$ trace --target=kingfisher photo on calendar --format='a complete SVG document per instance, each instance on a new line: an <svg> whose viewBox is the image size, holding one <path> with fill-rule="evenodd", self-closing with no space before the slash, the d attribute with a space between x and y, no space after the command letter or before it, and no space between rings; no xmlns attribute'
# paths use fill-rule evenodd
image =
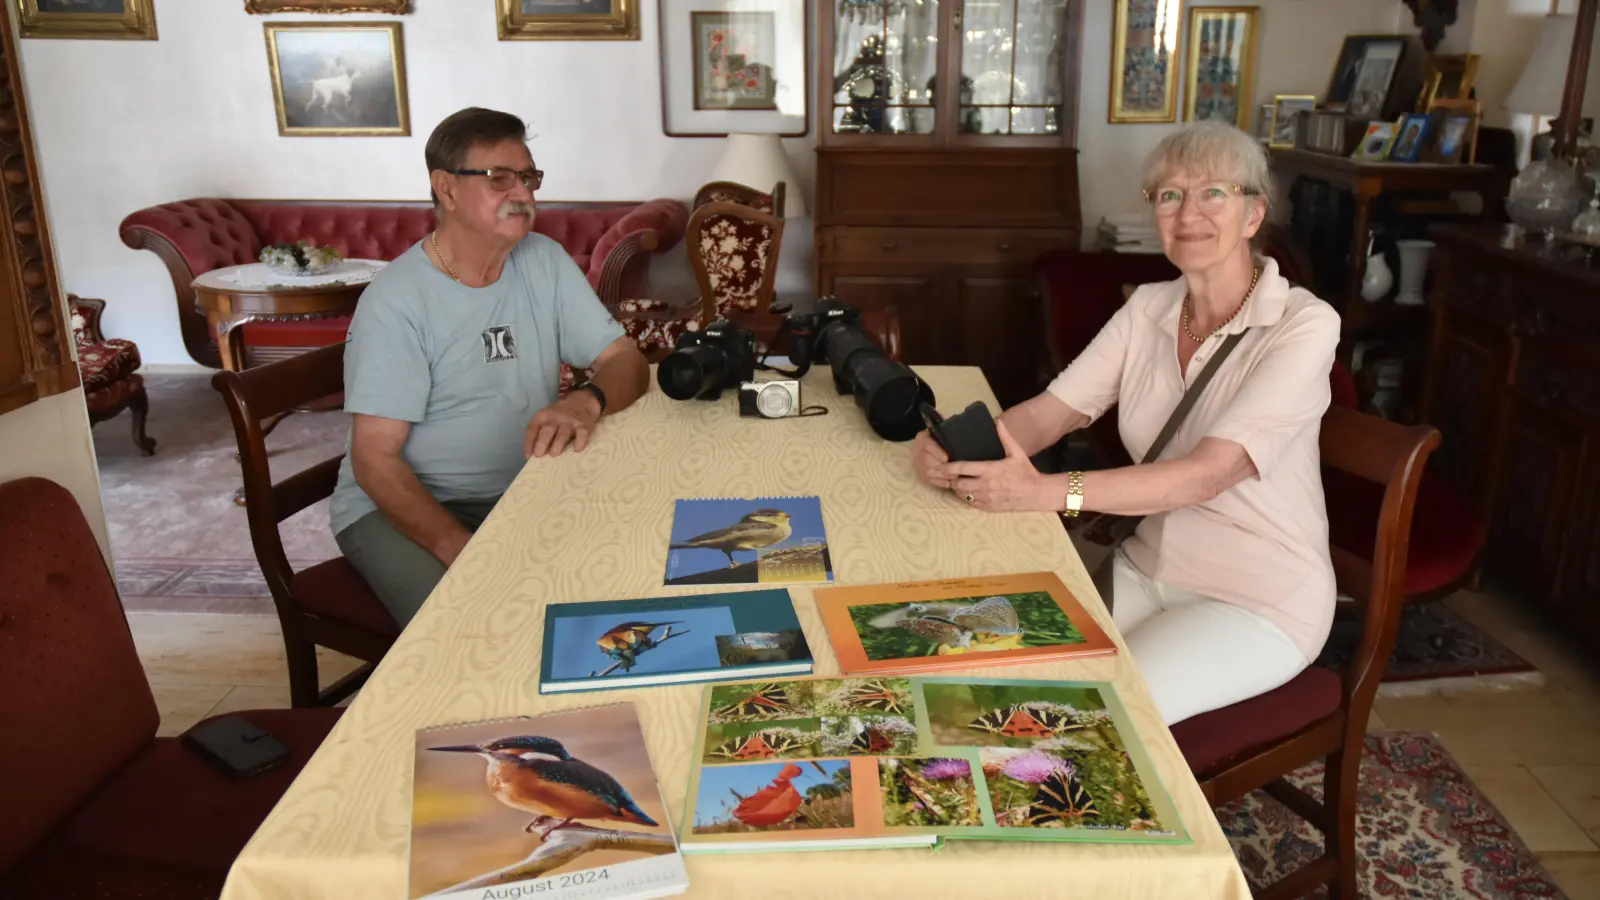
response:
<svg viewBox="0 0 1600 900"><path fill-rule="evenodd" d="M834 580L820 501L816 496L739 499L681 499L676 502L669 543L664 585L824 583Z"/></svg>

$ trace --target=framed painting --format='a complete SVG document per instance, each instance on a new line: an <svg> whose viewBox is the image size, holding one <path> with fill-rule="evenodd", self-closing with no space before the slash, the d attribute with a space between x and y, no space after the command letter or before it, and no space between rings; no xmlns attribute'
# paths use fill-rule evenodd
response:
<svg viewBox="0 0 1600 900"><path fill-rule="evenodd" d="M158 38L153 0L16 0L21 38L154 40Z"/></svg>
<svg viewBox="0 0 1600 900"><path fill-rule="evenodd" d="M294 13L359 13L404 14L411 12L411 0L245 0L245 11L249 14Z"/></svg>
<svg viewBox="0 0 1600 900"><path fill-rule="evenodd" d="M1187 60L1185 121L1213 120L1224 121L1243 129L1247 127L1253 100L1253 79L1255 66L1258 7L1196 7L1190 9Z"/></svg>
<svg viewBox="0 0 1600 900"><path fill-rule="evenodd" d="M411 134L401 24L372 22L354 23L277 22L264 24L280 136L405 136Z"/></svg>
<svg viewBox="0 0 1600 900"><path fill-rule="evenodd" d="M1166 123L1176 121L1178 44L1181 38L1181 0L1113 0L1114 21L1108 119L1109 123Z"/></svg>
<svg viewBox="0 0 1600 900"><path fill-rule="evenodd" d="M809 132L810 30L809 0L658 0L663 130L670 137L719 137L731 133L762 133L796 138Z"/></svg>
<svg viewBox="0 0 1600 900"><path fill-rule="evenodd" d="M638 7L639 0L497 0L499 40L640 40L640 25Z"/></svg>

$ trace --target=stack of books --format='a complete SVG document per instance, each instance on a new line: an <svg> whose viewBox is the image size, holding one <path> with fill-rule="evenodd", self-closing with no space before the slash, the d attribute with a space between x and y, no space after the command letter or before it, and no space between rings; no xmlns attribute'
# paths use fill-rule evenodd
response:
<svg viewBox="0 0 1600 900"><path fill-rule="evenodd" d="M1157 232L1147 213L1113 215L1103 217L1098 228L1100 249L1126 253L1161 253L1162 249Z"/></svg>

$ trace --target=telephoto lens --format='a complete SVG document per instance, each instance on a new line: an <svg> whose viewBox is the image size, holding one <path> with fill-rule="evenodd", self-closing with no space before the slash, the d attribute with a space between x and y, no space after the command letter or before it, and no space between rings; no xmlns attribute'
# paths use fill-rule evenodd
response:
<svg viewBox="0 0 1600 900"><path fill-rule="evenodd" d="M743 383L754 379L754 334L719 319L703 331L686 332L679 336L675 349L658 364L657 375L658 385L667 396L675 400L705 399L712 400L718 398L723 390L735 389Z"/></svg>
<svg viewBox="0 0 1600 900"><path fill-rule="evenodd" d="M880 436L892 441L909 440L925 426L919 411L920 403L933 401L932 390L907 366L889 359L875 341L853 321L837 321L823 328L817 336L818 356L827 360L832 368L835 386L839 394L853 393L857 404L865 413L869 424Z"/></svg>

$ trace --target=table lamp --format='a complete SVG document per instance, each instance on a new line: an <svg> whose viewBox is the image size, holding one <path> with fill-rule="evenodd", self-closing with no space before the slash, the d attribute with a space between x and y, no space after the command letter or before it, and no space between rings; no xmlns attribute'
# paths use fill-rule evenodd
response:
<svg viewBox="0 0 1600 900"><path fill-rule="evenodd" d="M734 182L764 192L770 192L780 180L787 185L785 200L785 219L806 217L807 210L804 199L779 135L774 133L764 134L732 133L727 136L725 149L709 180Z"/></svg>
<svg viewBox="0 0 1600 900"><path fill-rule="evenodd" d="M1540 233L1548 243L1570 224L1582 201L1575 169L1555 154L1555 123L1551 129L1534 137L1531 143L1531 161L1513 180L1506 201L1507 213L1515 223L1526 231ZM1510 110L1545 117L1557 116L1561 110L1576 22L1575 15L1551 13L1544 18L1535 48L1504 106Z"/></svg>

